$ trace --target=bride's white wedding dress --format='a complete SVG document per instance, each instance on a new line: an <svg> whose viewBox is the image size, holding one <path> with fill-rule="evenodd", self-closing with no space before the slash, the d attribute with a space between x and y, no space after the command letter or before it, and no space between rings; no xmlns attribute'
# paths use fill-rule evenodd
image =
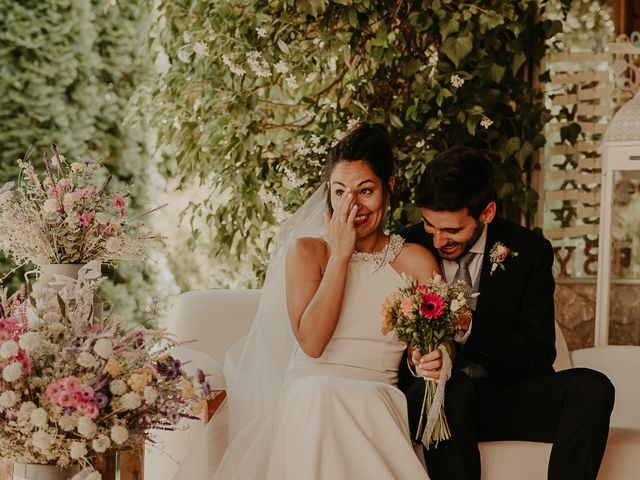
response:
<svg viewBox="0 0 640 480"><path fill-rule="evenodd" d="M216 474L215 479L330 480L366 478L380 480L415 480L428 478L421 462L415 453L410 439L405 395L396 387L398 368L406 345L392 335L384 336L381 332L381 307L386 297L402 284L402 278L390 264L403 248L403 238L393 234L386 249L376 253L355 253L350 261L341 313L334 335L320 358L311 358L298 348L290 361L286 374L284 392L276 412L267 419L261 420L235 438Z"/></svg>

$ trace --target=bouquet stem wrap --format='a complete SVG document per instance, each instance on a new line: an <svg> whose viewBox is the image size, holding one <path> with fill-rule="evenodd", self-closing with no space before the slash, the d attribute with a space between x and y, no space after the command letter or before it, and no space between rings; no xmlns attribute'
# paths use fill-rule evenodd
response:
<svg viewBox="0 0 640 480"><path fill-rule="evenodd" d="M415 440L420 442L428 449L432 443L438 444L438 442L449 439L451 435L444 410L445 390L445 384L451 376L452 366L452 362L448 352L444 344L438 347L442 352L442 366L439 380L425 378L425 392L417 431Z"/></svg>

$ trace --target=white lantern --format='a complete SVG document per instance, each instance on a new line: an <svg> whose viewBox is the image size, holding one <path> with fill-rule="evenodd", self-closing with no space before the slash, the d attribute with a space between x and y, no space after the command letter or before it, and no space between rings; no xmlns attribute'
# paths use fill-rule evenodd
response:
<svg viewBox="0 0 640 480"><path fill-rule="evenodd" d="M602 154L602 172L598 261L597 298L595 333L595 346L601 346L610 344L610 320L616 319L627 305L640 304L640 91L635 97L621 108L612 119L607 129L600 150ZM640 308L633 308L632 318L628 318L629 309L625 310L624 320L635 332L640 332Z"/></svg>

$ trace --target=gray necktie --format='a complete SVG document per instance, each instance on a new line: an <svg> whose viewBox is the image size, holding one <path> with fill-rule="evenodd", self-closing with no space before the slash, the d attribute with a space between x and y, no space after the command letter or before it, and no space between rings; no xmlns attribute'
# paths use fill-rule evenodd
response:
<svg viewBox="0 0 640 480"><path fill-rule="evenodd" d="M466 286L465 289L465 296L467 304L471 309L475 309L476 305L476 297L471 297L473 290L473 281L470 273L469 266L475 257L476 254L472 252L468 252L457 260L458 268L453 279L454 282L460 280L464 282Z"/></svg>

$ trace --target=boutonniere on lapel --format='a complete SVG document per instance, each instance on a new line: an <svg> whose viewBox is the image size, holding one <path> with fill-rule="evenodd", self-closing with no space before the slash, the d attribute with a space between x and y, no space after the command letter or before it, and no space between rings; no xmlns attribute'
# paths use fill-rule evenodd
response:
<svg viewBox="0 0 640 480"><path fill-rule="evenodd" d="M518 256L518 252L512 251L508 248L501 242L496 242L492 247L489 254L489 258L491 263L490 275L492 275L499 266L503 270L505 270L505 267L503 263L508 257L514 257Z"/></svg>

